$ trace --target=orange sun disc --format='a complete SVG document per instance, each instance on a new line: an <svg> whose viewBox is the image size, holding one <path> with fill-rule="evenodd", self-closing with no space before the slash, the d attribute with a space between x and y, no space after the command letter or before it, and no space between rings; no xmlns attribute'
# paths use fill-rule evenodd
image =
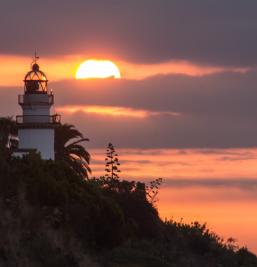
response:
<svg viewBox="0 0 257 267"><path fill-rule="evenodd" d="M100 60L90 59L80 64L80 65L77 70L76 75L76 79L80 79L99 78L108 78L113 77L117 79L121 78L121 76L120 72L118 68L112 61L108 60Z"/></svg>

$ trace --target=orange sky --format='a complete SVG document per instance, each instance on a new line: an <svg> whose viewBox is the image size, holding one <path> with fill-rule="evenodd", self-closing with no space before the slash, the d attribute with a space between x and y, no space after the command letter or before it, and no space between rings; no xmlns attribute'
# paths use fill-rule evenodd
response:
<svg viewBox="0 0 257 267"><path fill-rule="evenodd" d="M207 223L210 228L225 238L233 237L237 239L239 245L246 246L257 253L256 235L257 237L257 213L255 212L257 208L257 200L255 192L257 184L256 177L257 171L256 167L257 153L257 149L225 149L221 150L217 149L210 150L204 149L189 149L185 150L169 149L118 149L122 172L121 178L144 179L147 181L160 177L164 178L164 183L160 191L158 204L157 204L161 217L166 218L172 218L179 221L182 217L185 222L191 222L196 220L202 223ZM104 150L100 149L95 149L91 151L93 159L92 166L93 172L92 176L99 176L104 174ZM174 181L189 180L194 181L191 185L176 185L176 182L169 184L169 181ZM255 188L244 186L244 181L254 181ZM209 179L222 182L217 186L208 183ZM237 180L241 181L241 186L235 186L234 181Z"/></svg>
<svg viewBox="0 0 257 267"><path fill-rule="evenodd" d="M222 179L228 177L232 179L238 178L242 178L256 179L257 170L256 165L257 153L257 149L188 149L184 150L168 149L148 149L144 150L138 149L118 149L122 159L126 161L126 163L123 167L123 172L126 177L140 177L153 178L159 176L163 167L169 178L188 178L192 179L196 178L203 179L207 177L218 179ZM93 159L98 160L102 160L104 152L103 150L94 150L94 154ZM101 172L95 171L94 175L98 176ZM99 166L94 166L94 170ZM135 164L139 162L141 164Z"/></svg>
<svg viewBox="0 0 257 267"><path fill-rule="evenodd" d="M147 64L133 64L117 59L118 60L112 59L120 69L121 75L124 79L143 79L147 77L162 74L185 74L195 76L199 76L227 71L242 72L248 71L246 68L220 67L204 66L197 65L184 60L185 61L170 61L165 63ZM80 64L86 60L94 57L90 55L67 55L60 57L42 57L40 60L40 64L44 70L47 67L47 76L52 82L62 80L71 79L75 79L76 70L77 70ZM32 61L32 57L30 58L22 56L0 54L0 61L5 63L0 66L0 86L20 86L25 74L30 68L30 64ZM108 55L102 59L109 59Z"/></svg>
<svg viewBox="0 0 257 267"><path fill-rule="evenodd" d="M198 219L202 223L207 222L212 229L226 238L231 236L236 238L240 245L246 245L257 253L257 244L255 238L257 234L257 213L257 200L254 194L256 190L256 178L257 170L256 166L257 154L257 149L188 149L184 150L168 149L130 149L120 148L119 151L123 178L130 178L148 181L157 178L161 175L165 182L160 192L158 206L161 217L172 218L179 221L182 217L187 223ZM169 62L158 64L133 64L119 60L113 60L119 67L123 78L136 80L145 78L149 76L161 74L179 73L194 76L199 76L226 71L232 71L242 73L248 69L204 66L197 65L186 61ZM105 116L106 120L110 118L118 119L129 118L139 123L150 117L158 116L160 112L147 110L142 108L133 108L120 106L102 105L61 105L56 104L54 111L62 114L65 123L68 118L72 124L72 117L81 112L91 116ZM40 59L40 65L47 75L50 82L74 79L76 70L81 62L90 57L78 55L69 55L61 57ZM0 55L0 60L5 63L0 66L0 86L18 86L22 88L22 82L25 73L29 70L31 59L26 57ZM105 150L94 149L90 151L93 157L92 167L94 176L103 175ZM249 185L244 186L244 181L255 181L255 188L249 190ZM177 112L161 112L172 117L184 116ZM178 181L183 181L187 184L189 180L195 182L188 185L181 185ZM239 180L239 185L233 185L234 180ZM213 180L221 182L217 185L212 184Z"/></svg>
<svg viewBox="0 0 257 267"><path fill-rule="evenodd" d="M135 179L148 181L162 176L165 182L160 192L158 205L158 209L162 218L173 218L176 220L183 218L184 221L189 222L197 220L203 223L207 223L210 228L226 239L233 236L237 240L239 245L246 246L253 251L257 253L257 245L256 241L257 231L256 224L257 226L257 199L255 195L257 182L256 179L257 170L256 166L257 154L257 149L160 149L138 149L118 148L118 152L120 156L122 175L123 178ZM154 116L149 110L120 107L87 105L70 106L56 106L56 111L69 116L82 112L88 115L104 116L106 119L116 117L117 119L128 118L139 121L143 121L149 116ZM103 174L104 164L104 155L105 151L102 149L89 150L93 158L92 164L93 176L99 176ZM177 180L194 181L191 185L186 186L176 185ZM253 181L256 186L251 190L248 185L244 186L244 182ZM219 185L208 185L209 180L221 181ZM178 113L174 113L173 116L184 116ZM235 181L239 181L240 186L234 184ZM73 117L65 117L70 119Z"/></svg>

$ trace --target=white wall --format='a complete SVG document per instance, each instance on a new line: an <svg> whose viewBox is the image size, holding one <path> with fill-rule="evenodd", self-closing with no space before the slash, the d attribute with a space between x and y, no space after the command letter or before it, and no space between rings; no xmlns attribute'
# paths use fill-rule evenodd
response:
<svg viewBox="0 0 257 267"><path fill-rule="evenodd" d="M46 94L26 94L23 96L23 100L26 104L22 106L23 111L23 115L50 115L50 109L52 105L49 103L49 99L54 96Z"/></svg>
<svg viewBox="0 0 257 267"><path fill-rule="evenodd" d="M23 115L28 115L32 116L31 115L35 116L35 115L39 116L37 115L43 116L41 115L45 116L49 116L50 114L50 107L48 106L32 106L30 107L23 107Z"/></svg>
<svg viewBox="0 0 257 267"><path fill-rule="evenodd" d="M19 149L37 149L37 151L41 153L42 160L43 159L50 159L54 160L54 129L52 128L40 129L30 129L22 128L18 130L19 142Z"/></svg>

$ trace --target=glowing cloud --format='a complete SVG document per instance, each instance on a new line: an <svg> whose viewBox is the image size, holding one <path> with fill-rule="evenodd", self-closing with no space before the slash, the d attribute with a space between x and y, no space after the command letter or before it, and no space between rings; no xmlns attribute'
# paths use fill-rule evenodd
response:
<svg viewBox="0 0 257 267"><path fill-rule="evenodd" d="M88 106L62 106L56 107L57 112L72 113L80 112L89 113L93 113L98 115L111 116L122 117L120 116L127 117L131 117L141 119L145 118L149 116L157 116L163 114L173 116L178 116L182 115L180 113L172 112L158 112L140 109L134 109L125 107L109 106L108 106L86 105Z"/></svg>
<svg viewBox="0 0 257 267"><path fill-rule="evenodd" d="M81 112L98 114L99 115L118 116L122 116L138 118L144 118L147 116L147 112L143 110L134 110L130 108L119 107L103 106L66 106L62 107L57 107L58 112L71 113Z"/></svg>

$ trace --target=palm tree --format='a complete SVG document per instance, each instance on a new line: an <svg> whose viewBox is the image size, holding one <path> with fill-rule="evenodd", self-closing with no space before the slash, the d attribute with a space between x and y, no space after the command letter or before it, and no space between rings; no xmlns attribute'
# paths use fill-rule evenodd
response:
<svg viewBox="0 0 257 267"><path fill-rule="evenodd" d="M73 170L83 178L88 178L88 173L91 173L91 170L89 166L90 160L90 155L81 143L85 141L89 141L89 138L84 138L83 134L76 129L74 125L68 124L59 124L55 130L55 156L56 160L62 160L66 161Z"/></svg>
<svg viewBox="0 0 257 267"><path fill-rule="evenodd" d="M17 129L16 124L12 117L1 117L0 120L0 147L1 151L5 150L9 148L9 149L11 148L8 143L9 141L9 137L12 135L17 135Z"/></svg>

